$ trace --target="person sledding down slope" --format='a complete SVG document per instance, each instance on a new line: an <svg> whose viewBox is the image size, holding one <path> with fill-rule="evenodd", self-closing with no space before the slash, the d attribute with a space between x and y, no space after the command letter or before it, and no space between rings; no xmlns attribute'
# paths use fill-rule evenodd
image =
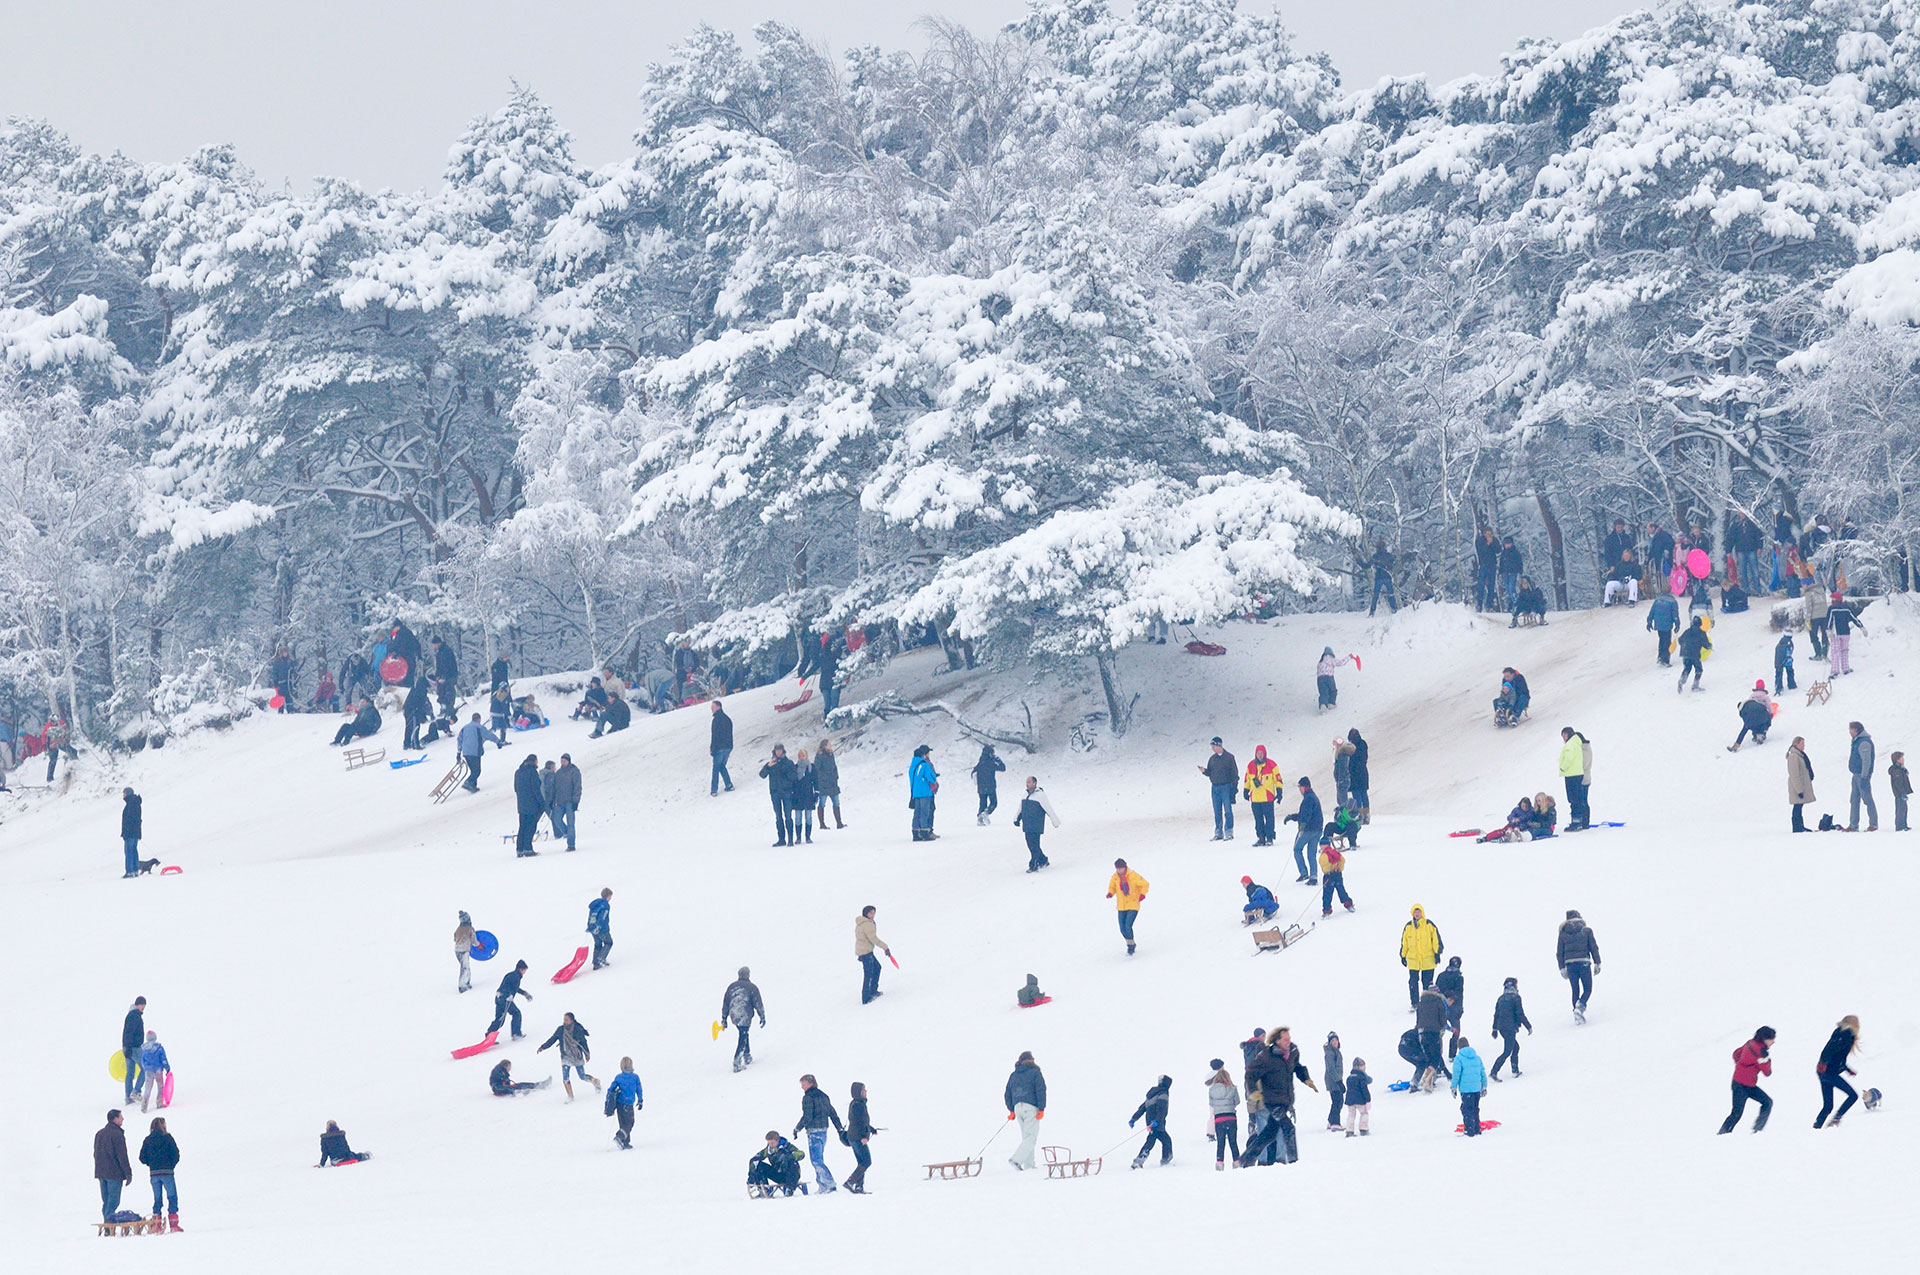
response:
<svg viewBox="0 0 1920 1275"><path fill-rule="evenodd" d="M1503 668L1501 690L1494 702L1497 725L1503 727L1515 725L1526 715L1530 704L1530 692L1524 677L1511 667Z"/></svg>
<svg viewBox="0 0 1920 1275"><path fill-rule="evenodd" d="M1480 843L1497 842L1520 842L1543 839L1553 836L1557 820L1557 811L1552 796L1541 791L1530 798L1523 795L1510 813L1504 826L1496 829L1479 838Z"/></svg>

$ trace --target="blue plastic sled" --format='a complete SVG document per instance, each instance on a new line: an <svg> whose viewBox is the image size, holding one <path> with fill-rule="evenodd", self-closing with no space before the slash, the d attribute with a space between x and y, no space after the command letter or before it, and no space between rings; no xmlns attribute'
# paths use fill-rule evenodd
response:
<svg viewBox="0 0 1920 1275"><path fill-rule="evenodd" d="M1398 1092L1402 1092L1412 1089L1412 1084L1408 1081L1391 1082L1387 1087L1389 1091Z"/></svg>
<svg viewBox="0 0 1920 1275"><path fill-rule="evenodd" d="M408 767L419 764L428 759L424 755L417 758L398 760L389 762L390 769L398 769Z"/></svg>
<svg viewBox="0 0 1920 1275"><path fill-rule="evenodd" d="M491 932L477 929L470 951L471 959L479 961L491 960L499 951L499 942Z"/></svg>

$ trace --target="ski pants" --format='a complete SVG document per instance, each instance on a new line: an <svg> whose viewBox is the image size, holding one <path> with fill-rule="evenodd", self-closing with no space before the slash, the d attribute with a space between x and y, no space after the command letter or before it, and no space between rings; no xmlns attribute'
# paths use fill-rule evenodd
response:
<svg viewBox="0 0 1920 1275"><path fill-rule="evenodd" d="M1345 1125L1348 1132L1368 1132L1371 1102L1356 1105L1350 1104L1345 1107Z"/></svg>
<svg viewBox="0 0 1920 1275"><path fill-rule="evenodd" d="M989 816L997 810L997 787L991 788L981 788L978 792L978 816Z"/></svg>
<svg viewBox="0 0 1920 1275"><path fill-rule="evenodd" d="M1157 1142L1161 1147L1161 1156L1162 1164L1172 1159L1173 1149L1171 1138L1162 1126L1150 1126L1145 1140L1135 1158L1136 1163L1144 1162Z"/></svg>
<svg viewBox="0 0 1920 1275"><path fill-rule="evenodd" d="M1319 832L1304 825L1299 825L1293 845L1293 855L1300 875L1310 881L1317 880L1318 874L1317 858L1315 857Z"/></svg>
<svg viewBox="0 0 1920 1275"><path fill-rule="evenodd" d="M489 1033L497 1032L506 1020L511 1020L511 1035L516 1038L522 1036L522 1017L521 1012L511 996L496 998L496 1014L488 1029Z"/></svg>
<svg viewBox="0 0 1920 1275"><path fill-rule="evenodd" d="M1869 826L1877 827L1878 819L1877 812L1871 788L1871 775L1854 775L1851 781L1849 830L1858 830L1860 808L1863 801L1867 810Z"/></svg>
<svg viewBox="0 0 1920 1275"><path fill-rule="evenodd" d="M710 794L718 794L723 780L728 791L734 788L727 765L731 752L731 748L716 748L710 750L712 762L710 781Z"/></svg>
<svg viewBox="0 0 1920 1275"><path fill-rule="evenodd" d="M1231 1113L1217 1114L1214 1118L1214 1138L1216 1145L1216 1163L1222 1163L1230 1151L1236 1162L1240 1157L1237 1116Z"/></svg>
<svg viewBox="0 0 1920 1275"><path fill-rule="evenodd" d="M1698 687L1702 671L1701 661L1696 657L1687 657L1683 655L1683 661L1677 689L1684 689L1690 670L1694 680L1694 685Z"/></svg>
<svg viewBox="0 0 1920 1275"><path fill-rule="evenodd" d="M1776 665L1775 672L1775 684L1774 691L1777 696L1783 692L1783 683L1785 689L1798 689L1794 674L1794 668L1791 661Z"/></svg>
<svg viewBox="0 0 1920 1275"><path fill-rule="evenodd" d="M1830 644L1831 654L1830 674L1850 673L1852 670L1850 662L1850 654L1851 634L1836 634L1832 636Z"/></svg>
<svg viewBox="0 0 1920 1275"><path fill-rule="evenodd" d="M1613 605L1620 594L1624 592L1629 603L1638 603L1638 579L1630 579L1626 581L1610 580L1606 582L1603 597L1603 605Z"/></svg>
<svg viewBox="0 0 1920 1275"><path fill-rule="evenodd" d="M1216 836L1226 836L1232 834L1234 823L1234 814L1233 809L1235 790L1233 784L1216 784L1211 785L1211 801Z"/></svg>
<svg viewBox="0 0 1920 1275"><path fill-rule="evenodd" d="M1334 676L1326 674L1317 676L1318 702L1319 707L1335 707L1337 702L1337 688Z"/></svg>
<svg viewBox="0 0 1920 1275"><path fill-rule="evenodd" d="M1565 968L1565 974L1569 982L1572 1007L1576 1009L1584 1009L1591 995L1592 987L1592 967L1588 961L1570 961Z"/></svg>
<svg viewBox="0 0 1920 1275"><path fill-rule="evenodd" d="M1479 1091L1460 1095L1463 1131L1467 1137L1476 1137L1480 1135L1480 1103L1482 1095Z"/></svg>
<svg viewBox="0 0 1920 1275"><path fill-rule="evenodd" d="M1569 825L1588 826L1590 819L1590 809L1588 801L1589 784L1577 775L1564 776L1564 784L1569 807Z"/></svg>
<svg viewBox="0 0 1920 1275"><path fill-rule="evenodd" d="M806 1129L810 1163L815 1171L816 1185L824 1192L834 1191L836 1184L824 1158L829 1129L823 1127Z"/></svg>
<svg viewBox="0 0 1920 1275"><path fill-rule="evenodd" d="M455 951L460 971L458 985L458 990L462 991L471 989L471 969L470 956L467 951Z"/></svg>
<svg viewBox="0 0 1920 1275"><path fill-rule="evenodd" d="M592 960L593 968L597 969L606 966L613 942L609 931L603 930L592 934L593 945Z"/></svg>
<svg viewBox="0 0 1920 1275"><path fill-rule="evenodd" d="M1324 876L1322 890L1323 912L1330 910L1333 897L1337 893L1344 906L1351 908L1352 901L1344 885L1344 871L1329 871Z"/></svg>
<svg viewBox="0 0 1920 1275"><path fill-rule="evenodd" d="M1037 820L1035 826L1027 827L1023 829L1029 854L1029 868L1036 868L1047 865L1048 861L1042 850L1041 843L1042 832Z"/></svg>
<svg viewBox="0 0 1920 1275"><path fill-rule="evenodd" d="M1035 1169L1035 1152L1039 1126L1038 1109L1031 1103L1021 1102L1014 1105L1013 1112L1022 1138L1011 1159L1015 1165L1028 1170Z"/></svg>
<svg viewBox="0 0 1920 1275"><path fill-rule="evenodd" d="M751 1061L749 1033L750 1029L750 1023L737 1024L737 1038L736 1049L733 1056L736 1063L744 1064Z"/></svg>
<svg viewBox="0 0 1920 1275"><path fill-rule="evenodd" d="M1410 1005L1417 1005L1419 994L1425 988L1429 988L1433 985L1434 970L1429 968L1422 970L1409 969L1408 974L1409 997Z"/></svg>
<svg viewBox="0 0 1920 1275"><path fill-rule="evenodd" d="M1732 1106L1729 1114L1719 1130L1721 1134L1729 1133L1737 1127L1749 1098L1761 1105L1752 1130L1757 1133L1763 1129L1770 1114L1772 1103L1770 1097L1758 1087L1733 1082L1731 1086L1732 1094Z"/></svg>
<svg viewBox="0 0 1920 1275"><path fill-rule="evenodd" d="M881 972L881 966L878 959L871 951L858 957L863 973L862 977L861 1000L862 1004L867 1004L879 994L879 983Z"/></svg>
<svg viewBox="0 0 1920 1275"><path fill-rule="evenodd" d="M1833 1110L1835 1090L1848 1095L1833 1117L1837 1123L1857 1101L1858 1094L1842 1075L1820 1073L1819 1078L1823 1099L1821 1108L1815 1123L1815 1128L1822 1127Z"/></svg>
<svg viewBox="0 0 1920 1275"><path fill-rule="evenodd" d="M152 1213L157 1216L164 1212L175 1215L180 1211L174 1173L162 1173L156 1172L151 1174L150 1181L153 1194L153 1202ZM163 1194L166 1200L166 1209L162 1208Z"/></svg>
<svg viewBox="0 0 1920 1275"><path fill-rule="evenodd" d="M1514 1075L1520 1075L1518 1065L1520 1054L1517 1032L1500 1032L1499 1036L1503 1043L1503 1048L1492 1069L1492 1074L1497 1077L1502 1065L1510 1064Z"/></svg>
<svg viewBox="0 0 1920 1275"><path fill-rule="evenodd" d="M1272 1111L1270 1121L1259 1132L1250 1138L1242 1161L1249 1163L1257 1162L1259 1154L1271 1147L1276 1149L1274 1159L1282 1163L1294 1163L1297 1159L1297 1138L1291 1110Z"/></svg>
<svg viewBox="0 0 1920 1275"><path fill-rule="evenodd" d="M1275 801L1256 801L1249 804L1257 840L1271 841L1276 837L1275 816Z"/></svg>

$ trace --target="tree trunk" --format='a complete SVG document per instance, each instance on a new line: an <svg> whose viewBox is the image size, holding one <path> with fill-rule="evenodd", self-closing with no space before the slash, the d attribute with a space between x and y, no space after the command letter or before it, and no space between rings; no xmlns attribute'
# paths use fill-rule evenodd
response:
<svg viewBox="0 0 1920 1275"><path fill-rule="evenodd" d="M1114 652L1103 649L1095 653L1095 660L1108 710L1110 733L1117 738L1125 735L1129 727L1131 714L1137 695L1123 703L1124 691L1115 665Z"/></svg>
<svg viewBox="0 0 1920 1275"><path fill-rule="evenodd" d="M1557 608L1564 611L1570 609L1563 533L1558 520L1553 511L1533 459L1529 456L1529 470L1538 509L1548 536L1554 590Z"/></svg>

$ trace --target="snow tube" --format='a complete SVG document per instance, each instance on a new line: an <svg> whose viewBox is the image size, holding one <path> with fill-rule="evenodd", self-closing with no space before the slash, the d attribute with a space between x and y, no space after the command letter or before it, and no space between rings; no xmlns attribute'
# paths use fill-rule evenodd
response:
<svg viewBox="0 0 1920 1275"><path fill-rule="evenodd" d="M1710 573L1711 565L1709 556L1704 549L1696 548L1689 552L1686 561L1687 571L1696 579L1705 579Z"/></svg>
<svg viewBox="0 0 1920 1275"><path fill-rule="evenodd" d="M397 684L404 680L408 673L408 664L406 660L396 655L391 655L379 663L379 672L384 682L390 685Z"/></svg>
<svg viewBox="0 0 1920 1275"><path fill-rule="evenodd" d="M471 959L482 961L490 960L497 954L499 946L497 938L489 931L477 930L470 950Z"/></svg>

